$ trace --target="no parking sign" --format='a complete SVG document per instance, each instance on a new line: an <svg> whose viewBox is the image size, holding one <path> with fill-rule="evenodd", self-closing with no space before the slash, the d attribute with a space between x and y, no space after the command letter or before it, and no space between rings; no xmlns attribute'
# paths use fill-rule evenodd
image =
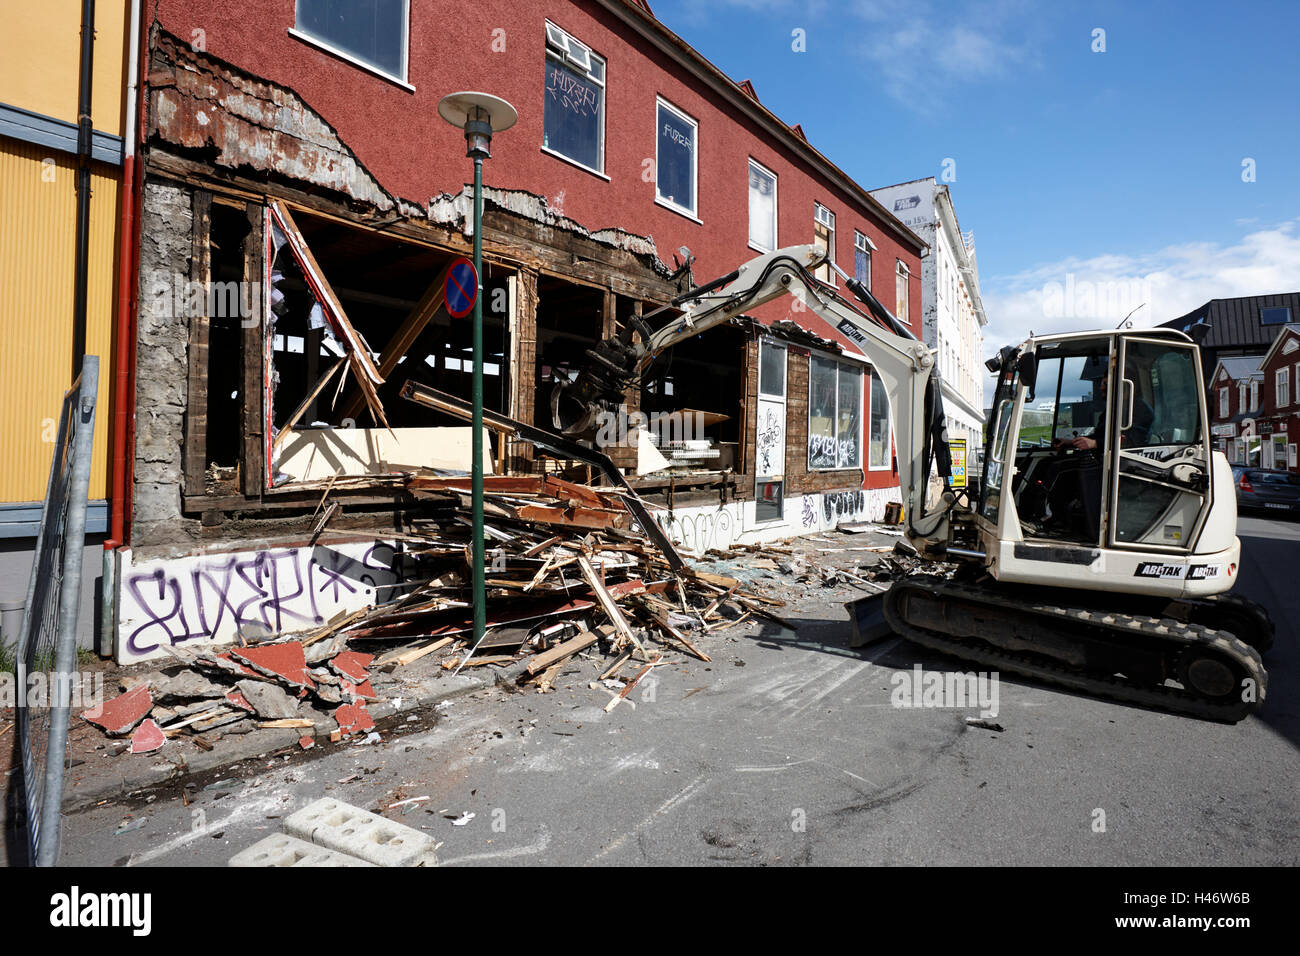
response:
<svg viewBox="0 0 1300 956"><path fill-rule="evenodd" d="M477 275L472 262L463 256L453 261L448 271L444 287L444 299L447 310L450 315L457 318L463 317L471 311L477 298L479 288Z"/></svg>

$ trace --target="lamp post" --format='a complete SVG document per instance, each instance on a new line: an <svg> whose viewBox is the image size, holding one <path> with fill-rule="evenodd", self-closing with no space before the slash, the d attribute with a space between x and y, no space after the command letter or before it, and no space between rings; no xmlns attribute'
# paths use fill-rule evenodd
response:
<svg viewBox="0 0 1300 956"><path fill-rule="evenodd" d="M482 412L483 408L482 271L482 162L489 157L492 134L511 128L517 120L517 111L506 101L486 93L466 91L449 94L440 100L437 111L448 123L464 131L468 156L474 163L473 262L479 285L473 308L472 441L472 507L474 643L470 653L482 641L486 628Z"/></svg>

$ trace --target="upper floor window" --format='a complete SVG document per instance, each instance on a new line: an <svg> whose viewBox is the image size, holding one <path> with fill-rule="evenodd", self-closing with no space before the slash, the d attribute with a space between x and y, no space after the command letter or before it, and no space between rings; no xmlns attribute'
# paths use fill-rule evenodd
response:
<svg viewBox="0 0 1300 956"><path fill-rule="evenodd" d="M1245 382L1238 383L1238 394L1239 412L1243 413L1248 411L1247 404L1247 386ZM1226 417L1222 415L1220 417Z"/></svg>
<svg viewBox="0 0 1300 956"><path fill-rule="evenodd" d="M1225 387L1219 390L1219 419L1227 419L1229 416L1229 389Z"/></svg>
<svg viewBox="0 0 1300 956"><path fill-rule="evenodd" d="M814 245L826 251L826 262L816 268L813 275L825 283L835 284L835 275L830 263L835 261L835 214L819 203L814 203Z"/></svg>
<svg viewBox="0 0 1300 956"><path fill-rule="evenodd" d="M866 235L855 230L854 243L855 254L854 263L854 277L869 290L871 289L871 254L874 246Z"/></svg>
<svg viewBox="0 0 1300 956"><path fill-rule="evenodd" d="M355 63L405 84L407 79L408 34L409 28L409 0L296 0L294 34L311 41Z"/></svg>
<svg viewBox="0 0 1300 956"><path fill-rule="evenodd" d="M1258 379L1252 379L1250 386L1250 410L1258 410L1260 406L1259 393L1259 386L1260 384Z"/></svg>
<svg viewBox="0 0 1300 956"><path fill-rule="evenodd" d="M546 35L546 61L543 148L595 172L604 174L605 59L549 21L545 23Z"/></svg>
<svg viewBox="0 0 1300 956"><path fill-rule="evenodd" d="M1275 376L1276 404L1279 409L1284 407L1290 404L1289 371L1287 368L1281 368L1276 370Z"/></svg>
<svg viewBox="0 0 1300 956"><path fill-rule="evenodd" d="M1271 307L1260 309L1260 320L1262 325L1281 325L1288 324L1290 320L1290 307Z"/></svg>
<svg viewBox="0 0 1300 956"><path fill-rule="evenodd" d="M696 121L659 97L657 112L656 155L656 201L692 217L696 217L697 149L698 125Z"/></svg>
<svg viewBox="0 0 1300 956"><path fill-rule="evenodd" d="M909 282L910 274L908 268L901 260L897 260L896 277L896 318L903 323L910 324L909 311Z"/></svg>
<svg viewBox="0 0 1300 956"><path fill-rule="evenodd" d="M749 245L759 252L769 252L775 250L777 243L777 175L750 158L748 165L749 225Z"/></svg>

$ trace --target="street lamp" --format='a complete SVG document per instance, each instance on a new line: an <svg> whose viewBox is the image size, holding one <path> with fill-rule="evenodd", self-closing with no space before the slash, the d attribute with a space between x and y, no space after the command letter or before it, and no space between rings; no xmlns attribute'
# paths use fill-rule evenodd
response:
<svg viewBox="0 0 1300 956"><path fill-rule="evenodd" d="M474 162L473 263L479 286L473 307L472 444L472 509L474 642L471 653L483 639L486 628L485 583L483 450L482 436L483 390L482 294L482 162L489 157L492 134L509 129L517 120L517 112L509 102L488 93L465 91L449 94L440 100L437 110L443 119L464 132L467 144L467 154Z"/></svg>

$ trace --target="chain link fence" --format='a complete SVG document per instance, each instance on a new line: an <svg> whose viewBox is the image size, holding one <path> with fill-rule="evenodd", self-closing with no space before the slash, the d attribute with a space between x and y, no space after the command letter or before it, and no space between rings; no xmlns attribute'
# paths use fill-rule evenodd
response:
<svg viewBox="0 0 1300 956"><path fill-rule="evenodd" d="M58 859L61 802L66 768L66 749L76 657L86 510L89 486L98 377L98 357L85 356L80 376L64 396L58 434L17 647L17 715L29 860L39 866L54 866ZM44 694L29 693L32 687L46 689Z"/></svg>

